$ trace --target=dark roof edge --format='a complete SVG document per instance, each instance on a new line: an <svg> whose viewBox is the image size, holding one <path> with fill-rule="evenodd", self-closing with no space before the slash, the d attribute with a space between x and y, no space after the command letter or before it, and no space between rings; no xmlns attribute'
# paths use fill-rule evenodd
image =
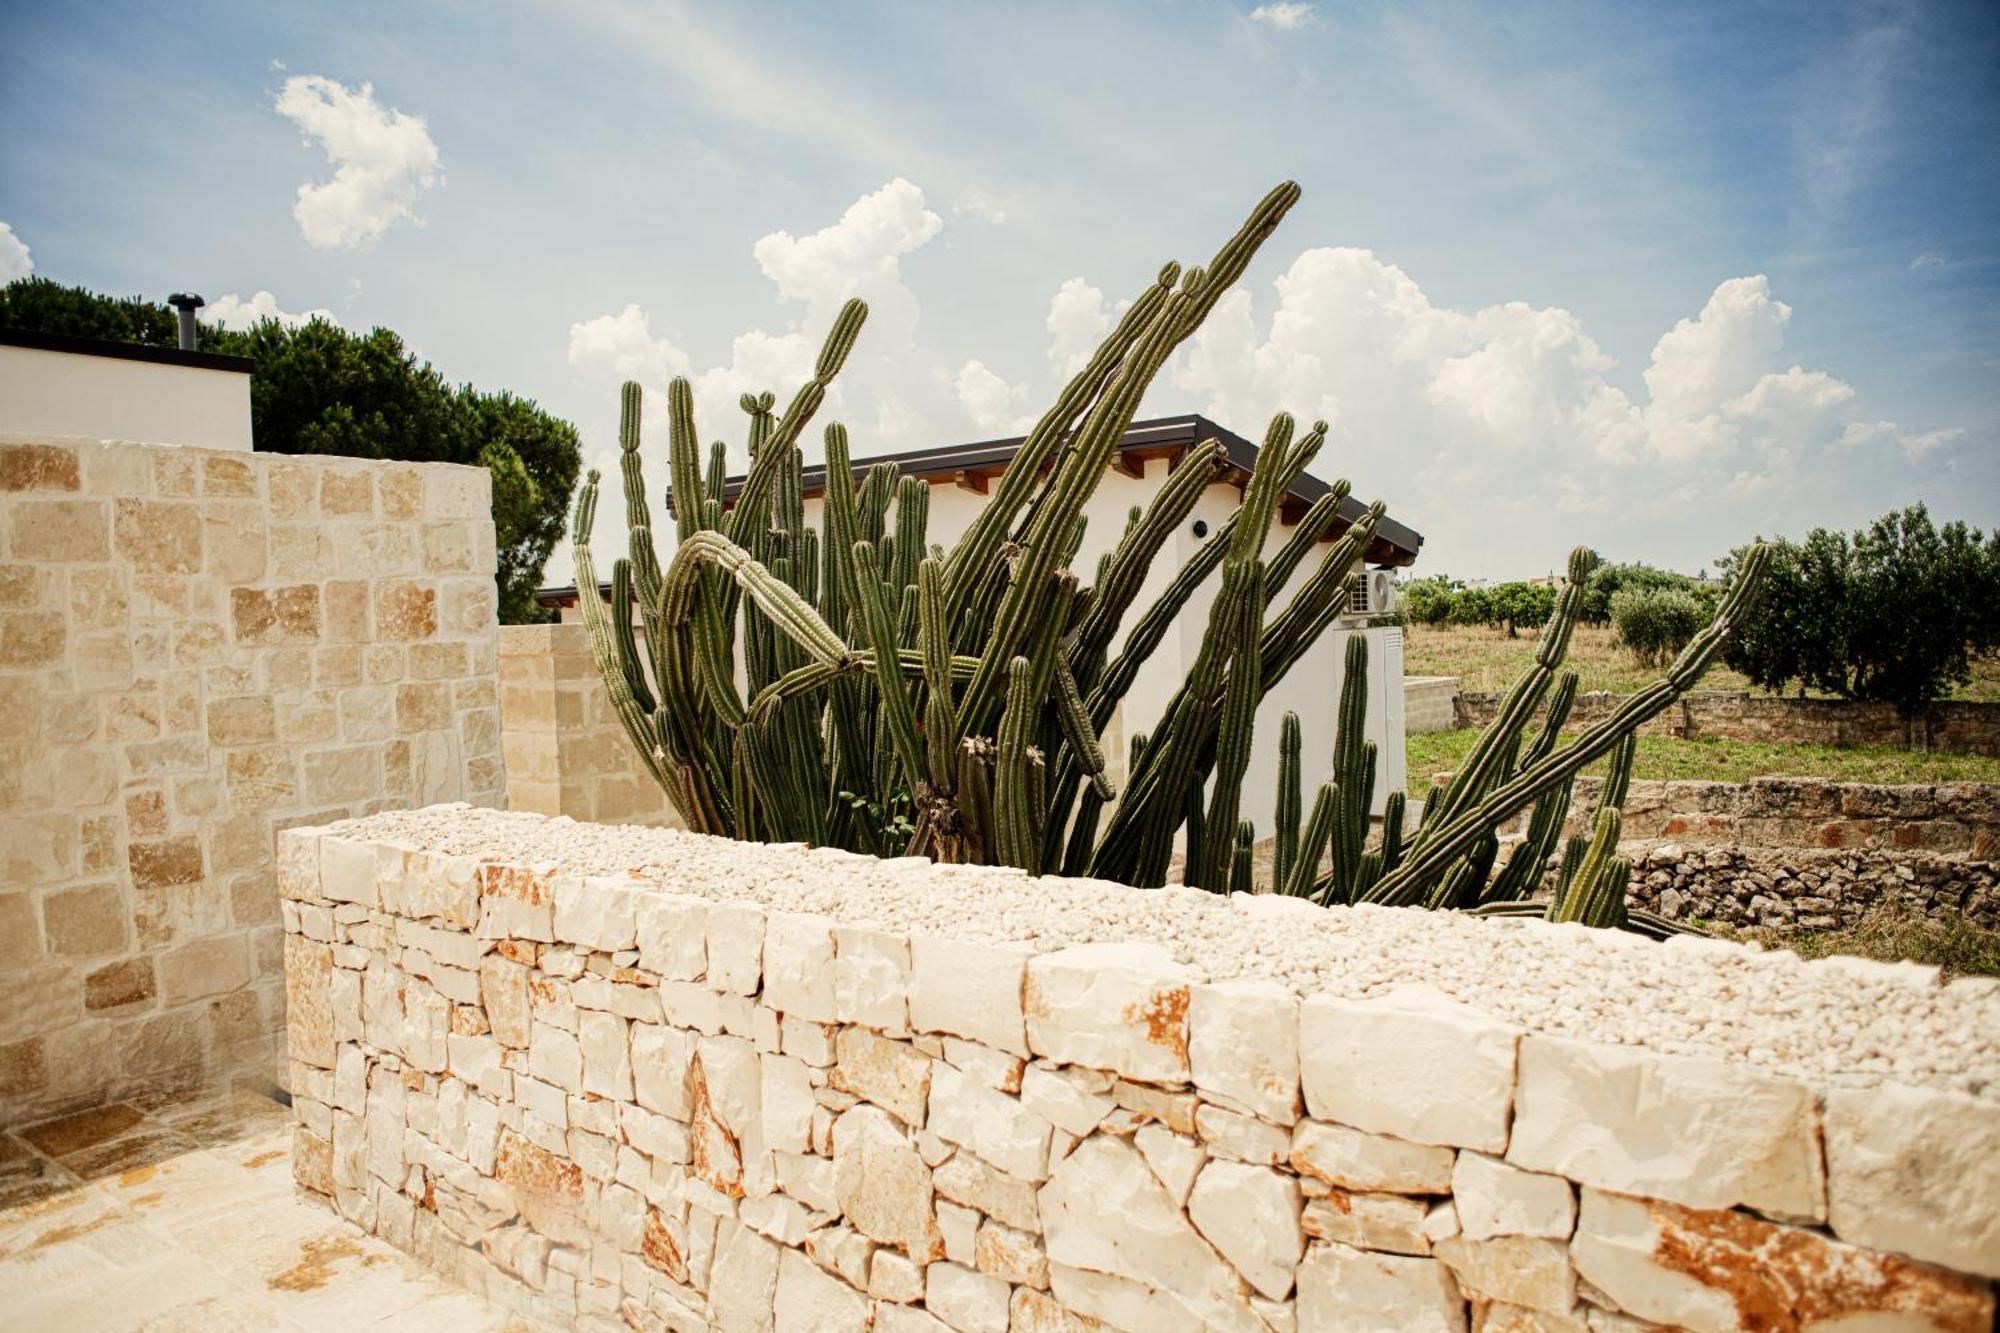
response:
<svg viewBox="0 0 2000 1333"><path fill-rule="evenodd" d="M1253 470L1260 446L1200 414L1190 413L1133 422L1119 443L1119 451L1187 447L1212 437L1223 444L1229 463L1245 471ZM911 468L918 475L936 475L959 470L1004 466L1026 440L1022 436L902 451L852 460L857 477L875 464L888 462ZM1408 553L1410 564L1421 551L1423 535L1386 514L1377 529L1377 539ZM1293 499L1309 504L1332 489L1326 482L1308 473L1300 475L1289 493ZM808 496L824 490L824 463L805 466L802 473L803 489ZM1340 517L1350 524L1367 512L1367 503L1351 495L1340 505ZM745 478L730 477L725 487L725 499L733 499ZM664 496L668 512L672 510L671 487Z"/></svg>
<svg viewBox="0 0 2000 1333"><path fill-rule="evenodd" d="M0 327L0 346L13 346L36 350L103 357L245 374L254 372L254 363L250 358L200 351L192 352L133 343Z"/></svg>

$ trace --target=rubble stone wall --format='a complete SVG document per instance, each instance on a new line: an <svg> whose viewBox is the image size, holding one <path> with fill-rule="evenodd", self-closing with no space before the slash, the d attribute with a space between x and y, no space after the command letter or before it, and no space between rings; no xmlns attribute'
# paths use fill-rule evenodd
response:
<svg viewBox="0 0 2000 1333"><path fill-rule="evenodd" d="M498 635L502 741L506 762L508 807L588 821L683 826L683 822L641 762L613 707L597 667L587 628L579 622L501 627Z"/></svg>
<svg viewBox="0 0 2000 1333"><path fill-rule="evenodd" d="M1708 737L1755 741L1804 743L1850 747L1922 748L2000 756L2000 702L1950 701L1937 704L1927 716L1906 720L1893 705L1830 699L1803 699L1720 691L1690 692L1641 728L1642 734L1689 738ZM1502 696L1499 692L1468 692L1457 695L1457 727L1484 727L1496 716ZM1566 729L1587 727L1609 715L1626 697L1618 694L1594 692L1577 695Z"/></svg>
<svg viewBox="0 0 2000 1333"><path fill-rule="evenodd" d="M1624 808L1623 828L1628 837L1670 839L1685 843L1730 844L1762 848L1865 849L1924 852L1992 860L2000 857L2000 784L1891 785L1840 783L1808 778L1758 778L1746 783L1640 780L1631 782ZM1602 784L1600 777L1578 778L1569 827L1572 833L1587 833Z"/></svg>
<svg viewBox="0 0 2000 1333"><path fill-rule="evenodd" d="M1205 980L1156 943L1111 938L1060 948L904 930L769 907L715 869L725 861L776 886L846 880L881 905L915 882L976 885L954 869L689 838L657 873L588 874L563 865L581 830L551 822L537 852L489 861L349 825L281 837L297 1179L350 1219L524 1316L557 1327L755 1330L1290 1330L1991 1329L2000 1263L2000 1104L1985 1095L1857 1075L1809 1081L1742 1061L1606 1044L1517 1025L1424 988L1303 997L1272 979ZM1852 1004L1914 994L1904 973L1857 962ZM1581 929L1440 922L1554 949ZM1708 941L1679 947L1746 968L1762 956ZM1987 1005L1987 992L1956 982L1953 1004ZM969 891L959 917L981 925L982 899Z"/></svg>
<svg viewBox="0 0 2000 1333"><path fill-rule="evenodd" d="M1718 923L1738 928L1765 927L1786 931L1825 931L1850 927L1883 910L2000 930L2000 862L1926 853L1879 850L1820 851L1641 840L1620 845L1634 867L1629 893L1632 903L1677 920Z"/></svg>
<svg viewBox="0 0 2000 1333"><path fill-rule="evenodd" d="M0 1126L159 1086L252 1069L282 1072L283 956L273 832L285 826L449 799L497 802L503 794L494 652L494 543L485 470L0 435Z"/></svg>

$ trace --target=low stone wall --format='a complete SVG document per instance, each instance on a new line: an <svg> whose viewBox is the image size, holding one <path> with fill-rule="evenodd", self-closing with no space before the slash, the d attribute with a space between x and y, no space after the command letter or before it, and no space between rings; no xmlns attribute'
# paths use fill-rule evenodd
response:
<svg viewBox="0 0 2000 1333"><path fill-rule="evenodd" d="M1990 930L2000 930L2000 863L1929 854L1882 851L1826 852L1643 841L1620 848L1635 864L1629 893L1632 903L1676 920L1718 923L1737 928L1766 927L1786 931L1822 931L1849 927L1884 909L1938 921L1965 922Z"/></svg>
<svg viewBox="0 0 2000 1333"><path fill-rule="evenodd" d="M590 821L684 826L663 792L641 764L600 677L586 626L574 622L501 627L499 637L502 742L506 763L508 808Z"/></svg>
<svg viewBox="0 0 2000 1333"><path fill-rule="evenodd" d="M1742 784L1699 781L1632 781L1624 807L1623 828L1627 838L1768 848L1900 850L1965 856L1988 861L2000 856L2000 784L1885 785L1837 783L1814 779L1760 778ZM1570 821L1571 833L1587 833L1603 783L1599 777L1578 778Z"/></svg>
<svg viewBox="0 0 2000 1333"><path fill-rule="evenodd" d="M0 435L0 1127L163 1086L282 1069L282 940L275 868L275 829L389 808L460 799L498 803L503 789L495 673L495 550L485 469Z"/></svg>
<svg viewBox="0 0 2000 1333"><path fill-rule="evenodd" d="M1459 725L1456 715L1456 701L1459 691L1458 677L1406 677L1404 683L1404 714L1406 735L1451 730Z"/></svg>
<svg viewBox="0 0 2000 1333"><path fill-rule="evenodd" d="M1643 727L1642 734L1688 738L1711 737L1740 740L1818 744L1845 747L1889 747L2000 755L2000 703L1957 701L1941 703L1926 717L1905 720L1892 705L1831 700L1790 698L1717 691L1692 692ZM1496 716L1502 696L1499 692L1466 692L1456 696L1456 726L1484 727ZM1626 696L1612 693L1585 693L1576 697L1567 729L1587 727L1614 711Z"/></svg>
<svg viewBox="0 0 2000 1333"><path fill-rule="evenodd" d="M281 846L298 1180L357 1223L527 1317L563 1327L940 1330L1774 1329L1841 1326L1987 1331L2000 1260L2000 990L1852 960L1813 964L1706 940L1655 944L1610 931L1116 886L458 808L287 832Z"/></svg>

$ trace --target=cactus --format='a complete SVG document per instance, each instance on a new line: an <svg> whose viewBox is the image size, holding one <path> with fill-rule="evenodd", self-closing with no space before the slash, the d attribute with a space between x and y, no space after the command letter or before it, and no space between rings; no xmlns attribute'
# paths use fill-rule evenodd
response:
<svg viewBox="0 0 2000 1333"><path fill-rule="evenodd" d="M1205 267L1165 266L1029 433L966 531L947 548L930 541L928 484L881 462L857 476L844 427L825 426L826 492L819 526L806 523L801 441L864 327L866 307L852 300L838 313L809 379L780 412L771 393L742 396L750 467L732 502L725 503L723 446L703 448L689 382L675 378L666 391L673 551L663 566L638 451L643 394L633 383L622 388L619 460L630 552L612 565L612 608L586 594L583 613L612 705L645 766L692 829L727 837L780 840L1164 884L1178 843L1187 881L1215 891L1249 889L1254 829L1240 802L1259 706L1343 613L1351 583L1386 511L1376 503L1334 537L1348 485L1339 481L1267 552L1277 508L1325 443L1327 425L1274 416L1239 504L1148 605L1138 598L1162 549L1230 465L1219 441L1197 443L1126 526L1086 587L1071 568L1084 536L1085 509L1153 379L1235 282L1300 194L1290 182L1273 190ZM1516 910L1536 888L1559 842L1574 774L1624 744L1634 728L1693 684L1749 604L1765 562L1753 551L1715 620L1659 682L1600 725L1561 743L1576 677L1560 669L1590 558L1579 552L1536 659L1460 771L1409 821L1403 792L1388 795L1378 842L1368 845L1377 755L1365 736L1368 648L1359 634L1347 644L1330 781L1317 785L1304 824L1298 720L1285 719L1272 891L1319 900ZM1099 738L1184 609L1219 575L1193 664L1147 737L1133 736L1123 783L1113 785ZM1623 781L1608 783L1593 837L1570 860L1552 916L1609 923L1626 918L1614 833ZM601 480L593 471L578 496L573 532L579 585L598 586L590 543ZM1531 805L1530 835L1494 878L1499 828ZM1526 726L1546 704L1547 722L1529 740Z"/></svg>

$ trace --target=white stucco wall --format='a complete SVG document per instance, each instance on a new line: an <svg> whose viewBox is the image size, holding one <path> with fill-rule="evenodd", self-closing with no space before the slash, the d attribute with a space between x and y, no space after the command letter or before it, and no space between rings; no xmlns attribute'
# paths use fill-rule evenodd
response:
<svg viewBox="0 0 2000 1333"><path fill-rule="evenodd" d="M0 344L0 432L20 436L55 436L238 451L252 450L249 374L235 371Z"/></svg>

